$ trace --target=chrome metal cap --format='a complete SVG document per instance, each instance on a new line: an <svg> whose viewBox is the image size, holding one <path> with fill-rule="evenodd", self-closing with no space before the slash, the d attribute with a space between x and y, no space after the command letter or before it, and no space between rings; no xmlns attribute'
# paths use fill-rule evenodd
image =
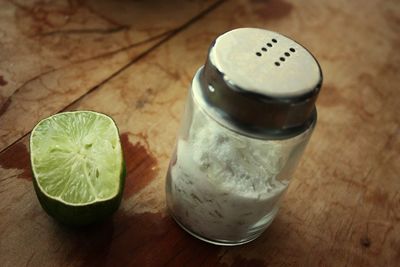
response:
<svg viewBox="0 0 400 267"><path fill-rule="evenodd" d="M261 29L251 28L240 28L225 33L218 37L211 45L206 63L200 75L202 94L208 106L211 106L218 116L240 131L256 137L273 136L278 139L296 135L307 129L316 119L315 103L322 83L322 74L319 64L309 51L299 44L289 38L277 33Z"/></svg>

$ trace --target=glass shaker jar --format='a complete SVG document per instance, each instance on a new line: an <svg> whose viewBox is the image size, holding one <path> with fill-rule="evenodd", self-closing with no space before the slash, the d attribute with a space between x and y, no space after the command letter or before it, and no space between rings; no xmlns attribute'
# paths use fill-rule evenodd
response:
<svg viewBox="0 0 400 267"><path fill-rule="evenodd" d="M269 225L277 214L280 199L287 188L289 182L315 126L317 117L315 102L322 83L322 74L318 62L304 47L290 39L277 33L261 29L249 28L240 28L228 32L218 37L211 45L206 64L198 70L194 77L187 101L184 117L174 153L172 157L167 175L166 186L167 205L171 214L178 224L188 232L198 238L211 243L223 245L236 245L248 242L258 237Z"/></svg>

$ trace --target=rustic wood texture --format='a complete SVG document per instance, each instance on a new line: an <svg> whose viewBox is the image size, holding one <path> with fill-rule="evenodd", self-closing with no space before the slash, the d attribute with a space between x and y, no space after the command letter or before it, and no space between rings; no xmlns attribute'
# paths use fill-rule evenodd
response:
<svg viewBox="0 0 400 267"><path fill-rule="evenodd" d="M36 2L0 1L0 266L323 266L400 266L400 138L398 85L400 81L400 3L396 1L248 1L244 0L222 1L111 1ZM226 30L246 26L261 27L284 33L305 45L319 60L324 73L324 85L318 101L319 121L308 148L285 196L277 218L262 236L250 244L231 248L209 245L193 238L180 229L167 214L165 208L164 180L170 154L173 148L188 87L197 68L204 62L208 47L213 38ZM112 115L120 129L128 171L123 202L116 214L106 222L87 229L68 229L58 224L43 211L37 200L32 186L27 145L30 131L38 120L60 110L94 109Z"/></svg>

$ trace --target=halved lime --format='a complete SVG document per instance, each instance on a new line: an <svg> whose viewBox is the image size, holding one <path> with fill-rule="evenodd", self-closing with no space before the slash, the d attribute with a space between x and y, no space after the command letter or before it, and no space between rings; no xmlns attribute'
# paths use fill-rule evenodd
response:
<svg viewBox="0 0 400 267"><path fill-rule="evenodd" d="M114 121L106 115L90 111L76 111L56 114L39 122L32 131L30 139L30 155L35 191L42 206L46 212L61 222L72 225L84 225L99 221L109 216L117 209L120 204L124 185L125 167L118 129Z"/></svg>

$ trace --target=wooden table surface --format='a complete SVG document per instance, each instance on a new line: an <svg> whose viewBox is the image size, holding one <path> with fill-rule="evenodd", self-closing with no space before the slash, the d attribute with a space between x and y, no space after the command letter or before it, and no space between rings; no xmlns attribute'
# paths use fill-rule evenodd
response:
<svg viewBox="0 0 400 267"><path fill-rule="evenodd" d="M217 1L213 0L131 1L92 0L82 1L46 1L0 0L0 266L400 266L400 52L400 2L396 0L382 1L329 1L249 0ZM261 237L249 244L236 247L221 247L208 244L193 238L180 229L166 212L164 186L166 170L174 144L189 84L197 68L204 63L209 44L216 36L230 29L247 26L265 28L283 33L305 45L318 58L324 73L324 84L317 104L319 119L317 127L281 205L277 218ZM42 118L65 110L95 110L111 115L120 129L128 171L123 199L120 209L108 221L86 229L74 230L59 225L41 209L33 189L27 146L31 129Z"/></svg>

